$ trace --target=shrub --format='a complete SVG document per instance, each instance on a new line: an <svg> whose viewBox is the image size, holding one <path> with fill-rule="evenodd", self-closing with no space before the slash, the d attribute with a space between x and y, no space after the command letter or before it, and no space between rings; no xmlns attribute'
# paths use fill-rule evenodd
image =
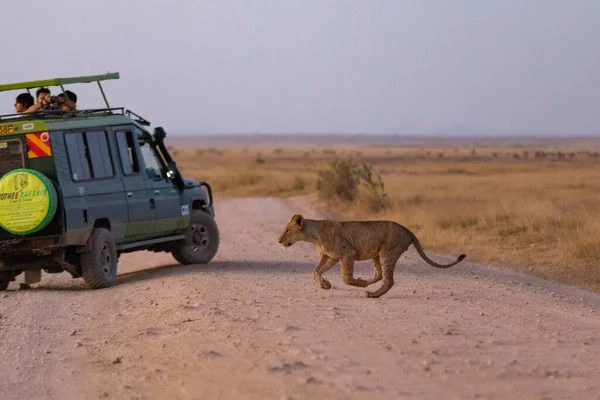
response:
<svg viewBox="0 0 600 400"><path fill-rule="evenodd" d="M317 189L321 198L328 201L341 201L347 203L355 203L367 208L371 212L377 212L388 206L388 200L384 190L384 184L380 174L374 174L372 166L365 163L357 163L349 158L334 157L327 169L318 171Z"/></svg>
<svg viewBox="0 0 600 400"><path fill-rule="evenodd" d="M370 212L376 213L385 208L389 205L387 196L385 192L385 187L381 175L379 174L374 175L373 167L363 162L358 169L357 172L359 179L362 183L362 187L365 189L360 195L360 200L363 205L367 207Z"/></svg>
<svg viewBox="0 0 600 400"><path fill-rule="evenodd" d="M295 190L300 191L305 189L306 184L305 180L301 177L300 176L296 176L294 182L293 187L292 185L292 190Z"/></svg>
<svg viewBox="0 0 600 400"><path fill-rule="evenodd" d="M352 160L335 157L329 164L329 168L325 170L319 170L318 174L317 189L321 197L327 200L338 199L349 202L355 201L358 193L358 187L360 182L356 170L356 166Z"/></svg>

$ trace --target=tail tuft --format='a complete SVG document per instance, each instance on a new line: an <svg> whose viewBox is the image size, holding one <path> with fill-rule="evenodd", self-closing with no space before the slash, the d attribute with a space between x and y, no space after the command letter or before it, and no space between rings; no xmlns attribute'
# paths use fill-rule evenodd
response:
<svg viewBox="0 0 600 400"><path fill-rule="evenodd" d="M462 254L459 256L457 261L461 261L467 256L464 254Z"/></svg>

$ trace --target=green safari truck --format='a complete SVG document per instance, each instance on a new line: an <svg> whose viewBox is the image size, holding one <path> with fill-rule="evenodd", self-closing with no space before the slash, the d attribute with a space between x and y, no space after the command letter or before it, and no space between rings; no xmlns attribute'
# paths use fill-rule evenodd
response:
<svg viewBox="0 0 600 400"><path fill-rule="evenodd" d="M0 85L0 91L16 90L27 91L42 87L59 87L64 94L66 85L89 83L97 83L105 102L104 108L65 111L59 107L41 108L34 112L0 115L0 290L4 290L19 274L24 273L26 284L41 281L41 271L48 273L68 272L73 278L82 277L88 286L95 289L109 287L116 283L118 259L121 254L134 251L169 252L181 264L203 264L212 260L219 248L219 232L216 222L211 186L207 183L183 178L165 144L166 132L161 126L149 131L150 122L130 110L109 107L101 82L119 78L118 72L101 75L60 78Z"/></svg>

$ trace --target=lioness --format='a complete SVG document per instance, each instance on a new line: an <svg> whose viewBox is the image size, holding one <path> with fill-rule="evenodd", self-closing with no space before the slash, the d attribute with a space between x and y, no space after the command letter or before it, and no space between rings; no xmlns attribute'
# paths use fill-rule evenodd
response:
<svg viewBox="0 0 600 400"><path fill-rule="evenodd" d="M465 258L465 254L461 254L455 262L445 265L438 264L427 257L415 235L407 228L393 221L343 221L307 219L297 213L286 225L278 241L285 249L299 241L304 241L314 244L317 251L322 257L313 271L313 277L318 287L328 290L331 288L331 283L323 278L322 274L329 270L341 260L343 281L350 286L365 287L383 279L383 285L375 292L366 291L366 297L377 298L388 292L394 283L393 274L397 262L400 256L413 244L421 257L432 266L439 268L447 268L455 265ZM354 261L373 259L375 271L373 278L366 280L353 277Z"/></svg>

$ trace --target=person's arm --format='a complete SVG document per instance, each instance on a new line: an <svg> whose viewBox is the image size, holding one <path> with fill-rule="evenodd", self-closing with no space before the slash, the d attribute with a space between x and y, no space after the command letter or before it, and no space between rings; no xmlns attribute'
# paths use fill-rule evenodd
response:
<svg viewBox="0 0 600 400"><path fill-rule="evenodd" d="M76 103L66 98L65 97L63 105L64 104L67 105L71 110L75 110L76 108Z"/></svg>
<svg viewBox="0 0 600 400"><path fill-rule="evenodd" d="M71 111L76 109L76 103L75 103L67 98L66 96L60 96L58 99L59 104L66 105Z"/></svg>
<svg viewBox="0 0 600 400"><path fill-rule="evenodd" d="M24 111L26 113L35 112L42 108L42 104L38 102L38 103L35 104L31 106Z"/></svg>
<svg viewBox="0 0 600 400"><path fill-rule="evenodd" d="M47 95L41 98L40 100L30 107L25 111L26 113L39 111L42 107L46 106L50 100L51 97L49 93Z"/></svg>

